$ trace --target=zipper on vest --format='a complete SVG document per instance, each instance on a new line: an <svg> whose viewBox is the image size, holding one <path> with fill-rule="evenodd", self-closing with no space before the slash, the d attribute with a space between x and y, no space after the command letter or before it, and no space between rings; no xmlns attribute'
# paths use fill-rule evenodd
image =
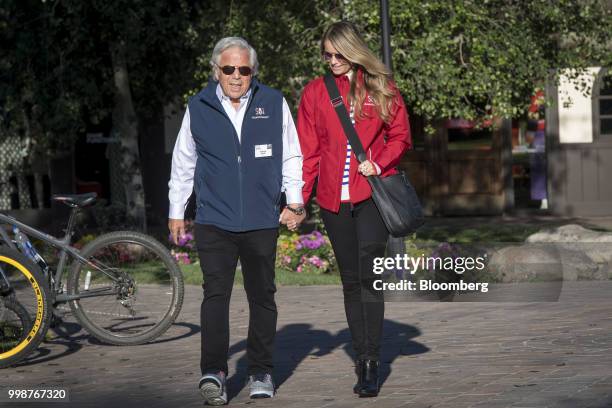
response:
<svg viewBox="0 0 612 408"><path fill-rule="evenodd" d="M237 158L239 175L239 192L240 214L240 223L241 227L242 227L244 223L243 216L243 205L242 176L241 159L241 155L239 154Z"/></svg>
<svg viewBox="0 0 612 408"><path fill-rule="evenodd" d="M237 158L239 169L239 185L240 191L239 195L240 207L240 224L242 229L244 226L243 203L243 186L241 160L242 142L240 139L238 146L238 158ZM245 109L245 119L247 115L251 105L254 99L257 88L255 86L252 90ZM244 134L244 128L246 120L243 120L241 130L241 134ZM236 140L238 140L236 131Z"/></svg>

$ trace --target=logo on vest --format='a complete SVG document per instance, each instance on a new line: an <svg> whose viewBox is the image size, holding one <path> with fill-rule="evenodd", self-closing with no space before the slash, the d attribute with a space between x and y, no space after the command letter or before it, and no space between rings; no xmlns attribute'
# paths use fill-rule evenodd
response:
<svg viewBox="0 0 612 408"><path fill-rule="evenodd" d="M375 106L375 102L372 97L368 95L366 101L364 101L364 106Z"/></svg>
<svg viewBox="0 0 612 408"><path fill-rule="evenodd" d="M253 119L268 119L269 117L269 115L265 115L265 111L263 107L255 107L255 116L250 117Z"/></svg>

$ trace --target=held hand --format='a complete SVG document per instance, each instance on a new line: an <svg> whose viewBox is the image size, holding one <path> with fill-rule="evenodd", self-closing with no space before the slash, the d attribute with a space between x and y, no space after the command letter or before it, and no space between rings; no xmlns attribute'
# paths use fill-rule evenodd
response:
<svg viewBox="0 0 612 408"><path fill-rule="evenodd" d="M185 223L183 219L169 219L168 223L168 227L171 234L172 240L177 246L178 244L179 238L185 235Z"/></svg>
<svg viewBox="0 0 612 408"><path fill-rule="evenodd" d="M291 231L296 231L306 217L306 214L298 215L297 215L290 212L290 217L288 217L286 224L288 229Z"/></svg>
<svg viewBox="0 0 612 408"><path fill-rule="evenodd" d="M367 177L370 176L377 175L377 170L373 163L369 160L366 160L359 164L358 168L358 172Z"/></svg>
<svg viewBox="0 0 612 408"><path fill-rule="evenodd" d="M293 214L286 208L284 208L280 215L280 216L279 220L281 224L286 225L289 219Z"/></svg>
<svg viewBox="0 0 612 408"><path fill-rule="evenodd" d="M281 214L280 218L280 222L286 226L291 231L296 231L300 225L306 217L306 213L298 216L286 208L285 208Z"/></svg>

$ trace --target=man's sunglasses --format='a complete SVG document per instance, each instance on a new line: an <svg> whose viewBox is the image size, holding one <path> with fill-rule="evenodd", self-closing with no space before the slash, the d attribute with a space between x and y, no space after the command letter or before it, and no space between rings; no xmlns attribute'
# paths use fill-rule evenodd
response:
<svg viewBox="0 0 612 408"><path fill-rule="evenodd" d="M336 53L330 53L325 51L324 53L323 51L323 57L325 61L331 61L334 56L338 61L347 61L347 60L342 54Z"/></svg>
<svg viewBox="0 0 612 408"><path fill-rule="evenodd" d="M238 67L226 65L227 66L218 66L225 75L232 75L235 71L237 67L239 69L238 70L241 76L247 76L251 75L252 71L251 67L247 66L242 66Z"/></svg>

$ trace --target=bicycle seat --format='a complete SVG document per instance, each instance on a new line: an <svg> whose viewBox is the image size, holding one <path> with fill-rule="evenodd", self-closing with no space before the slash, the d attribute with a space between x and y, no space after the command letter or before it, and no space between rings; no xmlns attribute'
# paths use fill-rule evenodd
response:
<svg viewBox="0 0 612 408"><path fill-rule="evenodd" d="M76 194L56 194L51 197L55 201L63 203L71 207L85 207L90 205L95 202L97 197L97 193L91 192L92 193Z"/></svg>

